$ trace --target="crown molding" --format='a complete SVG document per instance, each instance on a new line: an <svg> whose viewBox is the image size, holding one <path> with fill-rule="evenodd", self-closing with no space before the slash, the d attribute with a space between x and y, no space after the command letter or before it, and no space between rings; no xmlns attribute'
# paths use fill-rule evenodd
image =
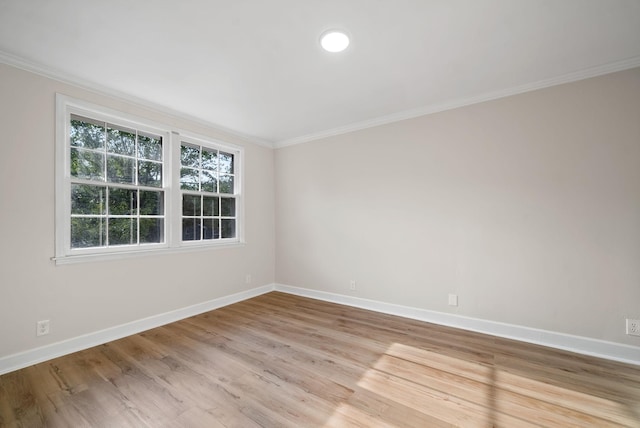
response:
<svg viewBox="0 0 640 428"><path fill-rule="evenodd" d="M454 109L532 91L562 84L569 83L636 67L640 67L640 56L624 60L593 67L559 76L501 90L482 94L472 97L460 99L440 104L431 105L366 120L327 130L275 142L273 145L276 149L304 143L391 123Z"/></svg>
<svg viewBox="0 0 640 428"><path fill-rule="evenodd" d="M439 104L429 105L388 115L356 122L339 127L274 142L240 132L223 126L117 90L99 84L62 71L33 62L0 50L0 62L17 68L93 92L100 95L112 97L139 105L169 115L189 121L266 148L276 149L309 142L400 121L454 109L562 84L569 83L636 67L640 67L640 56L601 65L551 78L471 97L459 99Z"/></svg>
<svg viewBox="0 0 640 428"><path fill-rule="evenodd" d="M210 128L215 131L220 132L241 139L246 142L273 149L274 146L272 142L258 137L242 133L237 131L179 111L121 91L116 90L92 81L34 62L0 50L0 62L13 67L20 69L85 90L101 95L119 99L181 119L187 120L196 124Z"/></svg>

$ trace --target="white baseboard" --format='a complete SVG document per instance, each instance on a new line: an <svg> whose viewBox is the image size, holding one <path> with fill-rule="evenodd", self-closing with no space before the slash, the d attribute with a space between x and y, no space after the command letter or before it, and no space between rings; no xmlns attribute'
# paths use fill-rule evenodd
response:
<svg viewBox="0 0 640 428"><path fill-rule="evenodd" d="M360 298L279 284L275 284L275 290L296 295L350 306L403 317L482 333L560 349L582 354L636 365L640 365L640 347L615 343L584 337L485 320L393 304Z"/></svg>
<svg viewBox="0 0 640 428"><path fill-rule="evenodd" d="M274 290L274 284L264 286L226 296L172 311L156 315L66 340L30 350L6 356L0 358L0 375L35 364L122 338L206 312L264 294Z"/></svg>
<svg viewBox="0 0 640 428"><path fill-rule="evenodd" d="M432 323L438 324L551 347L611 360L640 365L640 347L632 346L532 328L438 312L349 296L279 284L271 284L142 319L41 347L0 358L0 375L65 355L125 337L258 296L275 290L286 293L345 305Z"/></svg>

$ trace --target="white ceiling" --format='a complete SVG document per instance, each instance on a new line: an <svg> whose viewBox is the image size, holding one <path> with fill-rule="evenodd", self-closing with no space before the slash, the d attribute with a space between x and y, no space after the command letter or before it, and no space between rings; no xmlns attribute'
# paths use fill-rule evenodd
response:
<svg viewBox="0 0 640 428"><path fill-rule="evenodd" d="M640 0L189 0L0 0L0 60L33 70L166 109L170 109L242 135L281 146L357 128L413 116L517 92L640 65ZM335 55L321 50L318 38L323 31L334 28L345 29L353 39L347 51Z"/></svg>

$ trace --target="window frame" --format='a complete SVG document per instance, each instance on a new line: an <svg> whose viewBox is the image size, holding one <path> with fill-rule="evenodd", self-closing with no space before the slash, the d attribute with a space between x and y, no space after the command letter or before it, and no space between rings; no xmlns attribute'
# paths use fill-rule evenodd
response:
<svg viewBox="0 0 640 428"><path fill-rule="evenodd" d="M58 264L63 264L87 261L129 258L134 256L241 246L244 242L244 204L243 177L244 149L239 146L196 134L150 120L74 98L61 94L56 94L56 120L55 143L56 147L55 168L55 256L51 258ZM156 189L164 191L164 242L103 247L71 248L71 159L70 129L72 114L81 117L160 136L163 142L163 163L162 186ZM233 196L236 200L236 234L235 238L213 239L194 241L182 241L182 190L180 186L180 149L182 141L189 142L205 147L234 154L235 183ZM95 183L108 186L109 182L105 180Z"/></svg>
<svg viewBox="0 0 640 428"><path fill-rule="evenodd" d="M179 201L180 209L180 229L181 233L184 227L181 221L185 218L182 209L182 203L184 195L188 195L204 197L231 198L235 199L235 216L233 216L236 224L235 237L231 238L224 238L204 239L201 235L200 239L188 240L181 240L184 246L188 246L199 245L204 242L214 241L221 244L238 241L239 232L238 228L239 222L239 213L242 207L241 194L238 190L240 185L240 174L237 173L241 170L239 166L240 158L239 153L221 145L213 145L205 141L189 136L181 135L176 144L181 149L182 145L197 146L214 150L218 152L231 153L234 157L234 171L232 174L234 178L234 193L228 193L212 192L200 189L201 190L182 189L180 185L181 156L177 158L180 160L177 170L178 172L178 188L180 188L180 197ZM202 222L206 217L216 218L222 221L224 216L221 211L217 216L205 216L202 211L202 205L200 216L187 216L187 218L199 218ZM220 224L219 234L223 232ZM197 170L202 171L202 167ZM186 167L190 169L193 167Z"/></svg>

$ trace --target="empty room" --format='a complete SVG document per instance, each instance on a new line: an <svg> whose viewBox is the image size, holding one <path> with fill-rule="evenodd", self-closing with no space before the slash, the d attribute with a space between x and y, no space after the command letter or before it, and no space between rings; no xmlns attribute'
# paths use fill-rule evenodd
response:
<svg viewBox="0 0 640 428"><path fill-rule="evenodd" d="M640 2L635 0L236 0L56 0L0 0L0 389L0 427L640 427Z"/></svg>

